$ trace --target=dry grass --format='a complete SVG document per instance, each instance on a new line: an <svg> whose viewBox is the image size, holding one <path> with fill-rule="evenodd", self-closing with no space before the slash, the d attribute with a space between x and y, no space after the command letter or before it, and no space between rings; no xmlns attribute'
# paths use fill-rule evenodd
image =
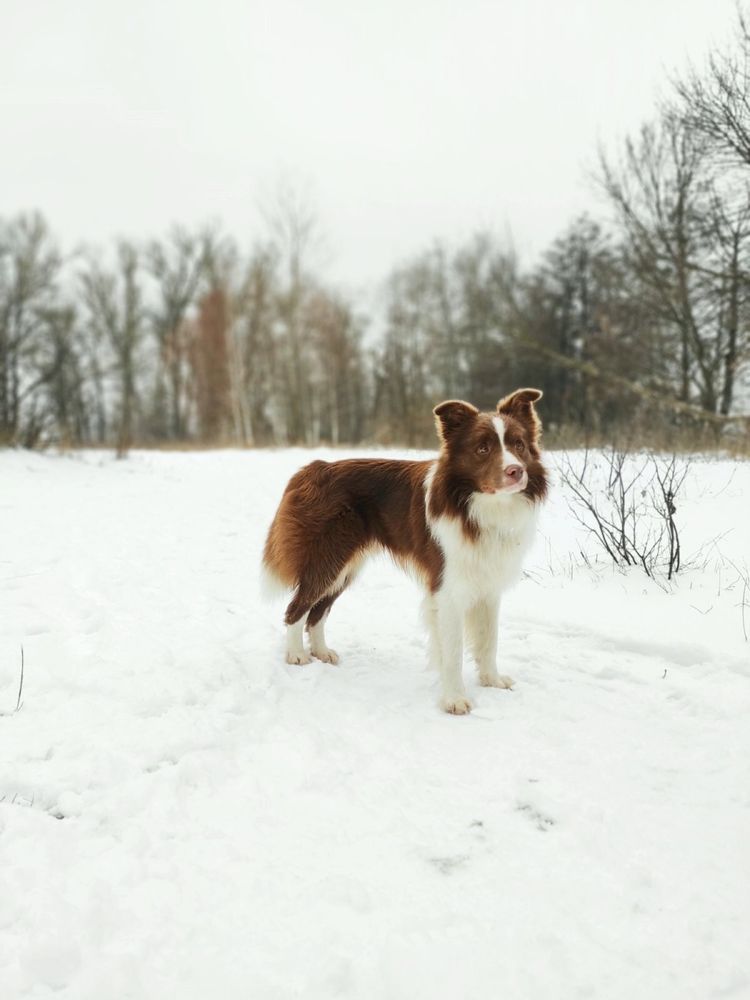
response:
<svg viewBox="0 0 750 1000"><path fill-rule="evenodd" d="M735 418L723 424L719 422L708 423L682 417L677 421L671 416L656 422L659 413L634 411L631 420L625 424L605 429L585 429L574 424L562 425L547 423L544 430L543 446L546 451L588 450L609 448L628 453L646 451L682 455L715 454L738 459L750 459L750 417ZM162 440L146 439L133 441L132 449L154 451L200 452L223 449L253 450L260 448L306 447L303 442L263 442L258 445L251 445L228 436L207 440ZM438 448L432 421L426 421L410 442L405 436L381 426L357 442L343 442L333 446L328 440L317 441L316 446L346 450L358 447L369 448L408 448L431 450ZM113 442L73 446L59 441L50 441L45 446L62 451L115 449Z"/></svg>
<svg viewBox="0 0 750 1000"><path fill-rule="evenodd" d="M727 457L742 459L750 458L750 431L738 424L734 425L735 429L721 430L715 427L675 426L639 424L635 420L632 425L605 432L588 432L576 427L545 427L544 444L545 450L587 450L609 448L628 453L645 451L669 454L691 455L702 454L720 454Z"/></svg>

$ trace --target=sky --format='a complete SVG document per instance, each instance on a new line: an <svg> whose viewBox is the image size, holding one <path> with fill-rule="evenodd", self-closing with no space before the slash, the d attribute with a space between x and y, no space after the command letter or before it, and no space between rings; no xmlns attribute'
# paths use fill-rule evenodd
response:
<svg viewBox="0 0 750 1000"><path fill-rule="evenodd" d="M96 0L0 0L0 216L33 209L42 210L64 245L105 243L118 234L140 240L163 234L173 222L191 226L217 221L246 248L264 235L263 207L282 183L293 186L314 209L323 238L319 264L327 278L354 290L374 285L397 263L440 239L453 243L487 228L512 241L522 259L533 259L581 211L603 211L590 180L600 142L610 150L654 113L657 98L668 93L670 77L732 36L735 0L481 0L346 0L243 0L130 0L126 3Z"/></svg>

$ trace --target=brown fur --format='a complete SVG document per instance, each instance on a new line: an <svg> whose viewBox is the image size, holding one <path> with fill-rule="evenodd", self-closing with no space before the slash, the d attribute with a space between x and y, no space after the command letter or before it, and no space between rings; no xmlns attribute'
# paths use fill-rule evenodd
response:
<svg viewBox="0 0 750 1000"><path fill-rule="evenodd" d="M309 625L316 624L351 580L348 576L336 592L331 591L343 570L354 561L376 547L386 549L400 561L412 564L424 577L432 591L438 587L442 568L442 556L427 527L424 510L424 481L430 462L355 459L329 463L316 461L300 470L289 482L269 532L264 554L264 563L286 586L297 588L285 616L286 623L291 625L311 609Z"/></svg>
<svg viewBox="0 0 750 1000"><path fill-rule="evenodd" d="M437 430L443 445L431 492L429 514L433 517L444 515L460 517L464 533L469 540L476 540L479 528L468 516L468 505L473 492L491 492L502 484L500 468L501 446L492 420L493 414L481 413L474 407L461 401L448 401L435 408ZM541 463L539 447L541 425L532 404L542 396L538 390L522 389L501 400L497 406L497 414L503 417L506 425L505 444L525 465L529 480L523 493L531 500L541 502L547 496L547 474ZM480 446L487 449L485 454L477 453Z"/></svg>
<svg viewBox="0 0 750 1000"><path fill-rule="evenodd" d="M350 582L358 561L374 549L383 548L401 563L418 572L430 593L439 589L443 570L443 553L430 532L425 505L425 479L433 462L371 459L356 459L333 462L315 461L297 472L289 481L269 531L263 557L265 567L294 594L284 617L289 626L308 613L308 627L317 624ZM434 409L441 447L430 493L429 517L449 516L460 519L467 540L476 540L479 530L467 509L473 492L494 492L502 483L502 448L492 421L493 414L481 413L468 402L450 400ZM543 500L548 486L538 449L541 426L532 404L542 396L538 390L522 389L500 401L496 411L506 419L505 444L525 466L529 478L524 493L531 503Z"/></svg>

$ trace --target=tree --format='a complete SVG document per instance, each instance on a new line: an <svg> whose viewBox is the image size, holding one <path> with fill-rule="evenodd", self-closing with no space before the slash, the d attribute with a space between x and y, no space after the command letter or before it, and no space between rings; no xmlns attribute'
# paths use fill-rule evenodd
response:
<svg viewBox="0 0 750 1000"><path fill-rule="evenodd" d="M364 429L367 394L361 349L361 324L342 297L333 295L321 288L311 295L306 306L305 325L310 332L315 361L313 376L317 388L313 396L316 405L313 415L316 439L325 439L336 445L345 442L353 443L361 439Z"/></svg>
<svg viewBox="0 0 750 1000"><path fill-rule="evenodd" d="M585 431L610 430L632 415L633 398L620 385L590 376L590 364L605 372L611 371L633 382L648 383L661 369L652 327L637 295L632 294L619 247L599 224L584 216L576 221L551 245L538 268L524 282L523 308L530 342L548 349L549 353L541 358L543 370L529 372L531 385L542 378L545 386L545 409L549 422L564 426L579 426ZM571 364L554 363L555 355Z"/></svg>
<svg viewBox="0 0 750 1000"><path fill-rule="evenodd" d="M57 283L61 266L61 258L44 220L39 214L17 216L9 222L0 221L0 442L33 441L38 435L37 401L34 395L44 381L33 367L32 360L44 335L45 317L55 307L58 293Z"/></svg>
<svg viewBox="0 0 750 1000"><path fill-rule="evenodd" d="M277 297L278 293L275 254L268 247L256 247L247 263L244 275L232 296L232 320L230 328L230 341L232 406L236 434L241 443L252 445L272 442L275 436L272 412L276 393L283 390L277 378L275 330Z"/></svg>
<svg viewBox="0 0 750 1000"><path fill-rule="evenodd" d="M146 312L158 346L158 369L156 379L155 431L158 437L181 439L187 434L187 359L183 325L189 310L196 304L199 290L207 272L210 254L215 240L211 230L203 230L194 234L175 226L165 241L152 241L147 245L144 256L145 267L156 284L155 305Z"/></svg>
<svg viewBox="0 0 750 1000"><path fill-rule="evenodd" d="M750 188L744 187L743 196L733 202L714 191L707 219L707 235L712 254L701 270L706 296L713 304L718 359L720 367L718 393L718 412L726 416L730 414L735 396L735 388L743 366L750 360L749 310L750 302Z"/></svg>
<svg viewBox="0 0 750 1000"><path fill-rule="evenodd" d="M33 358L33 364L36 375L34 386L39 407L37 413L38 429L48 428L49 436L69 447L90 440L91 405L87 389L84 356L75 310L70 306L60 305L43 312L41 333Z"/></svg>
<svg viewBox="0 0 750 1000"><path fill-rule="evenodd" d="M655 125L644 126L636 140L628 138L621 162L616 166L601 156L602 185L612 204L622 235L624 257L634 288L642 295L651 315L675 344L669 351L673 362L679 400L689 403L696 389L700 407L714 413L718 403L717 376L721 361L719 345L711 319L711 307L705 296L702 272L711 250L707 243L706 215L712 190L707 167L705 143L688 130L678 118L668 113Z"/></svg>
<svg viewBox="0 0 750 1000"><path fill-rule="evenodd" d="M717 49L712 52L703 71L693 67L685 78L676 82L677 111L688 131L705 138L717 158L750 167L750 30L745 14L739 8L734 47L725 51Z"/></svg>
<svg viewBox="0 0 750 1000"><path fill-rule="evenodd" d="M276 326L274 361L277 377L281 378L283 389L277 396L277 423L277 435L289 442L314 443L312 385L308 376L310 360L310 345L304 323L306 305L312 286L308 269L311 256L319 237L317 219L308 199L297 186L280 184L265 213L270 235L270 247L277 261Z"/></svg>
<svg viewBox="0 0 750 1000"><path fill-rule="evenodd" d="M208 442L217 442L226 438L230 424L231 412L228 343L229 314L227 296L222 288L214 288L201 299L197 320L190 325L189 358L193 373L199 432L202 440Z"/></svg>
<svg viewBox="0 0 750 1000"><path fill-rule="evenodd" d="M111 353L111 370L118 398L116 444L118 457L124 457L132 445L137 397L137 377L139 369L139 350L143 340L145 322L139 258L136 248L126 241L119 241L115 268L109 272L93 257L89 258L87 269L80 273L80 284L83 302L90 330L96 341L107 345Z"/></svg>

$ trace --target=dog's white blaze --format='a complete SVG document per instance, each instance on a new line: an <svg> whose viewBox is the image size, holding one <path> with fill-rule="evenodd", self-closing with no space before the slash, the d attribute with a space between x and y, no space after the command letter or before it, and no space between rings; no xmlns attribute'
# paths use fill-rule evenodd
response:
<svg viewBox="0 0 750 1000"><path fill-rule="evenodd" d="M519 465L525 469L525 464L511 451L505 446L505 438L506 426L504 418L497 416L492 418L492 421L500 441L503 453L503 470L507 470L510 466Z"/></svg>
<svg viewBox="0 0 750 1000"><path fill-rule="evenodd" d="M503 418L499 416L496 416L491 419L499 438L501 446L504 448L504 442L506 426Z"/></svg>

